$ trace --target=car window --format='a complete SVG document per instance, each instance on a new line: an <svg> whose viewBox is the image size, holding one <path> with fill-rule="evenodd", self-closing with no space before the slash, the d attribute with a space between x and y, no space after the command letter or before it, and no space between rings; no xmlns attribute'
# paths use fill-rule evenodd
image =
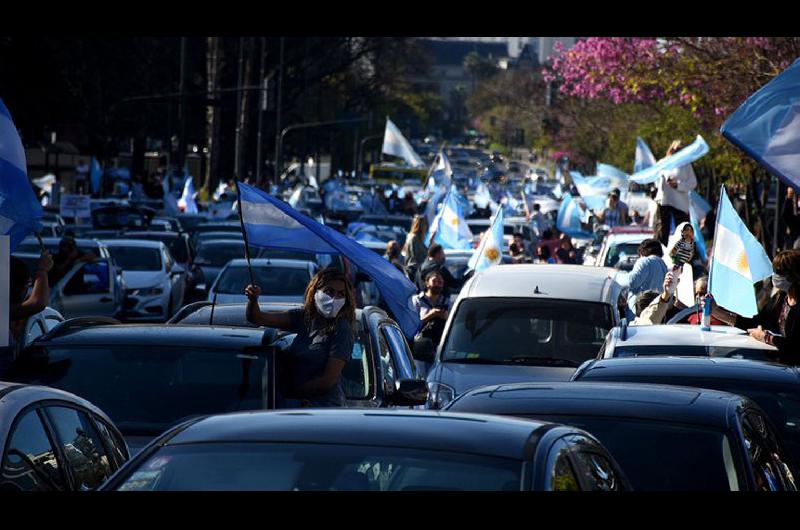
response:
<svg viewBox="0 0 800 530"><path fill-rule="evenodd" d="M44 409L49 417L57 436L68 465L76 482L76 488L80 490L92 490L101 484L112 472L112 467L105 448L98 433L87 415L83 412L72 408L56 406L49 406Z"/></svg>
<svg viewBox="0 0 800 530"><path fill-rule="evenodd" d="M26 344L31 342L42 335L47 331L42 328L42 320L38 319L31 323L27 337Z"/></svg>
<svg viewBox="0 0 800 530"><path fill-rule="evenodd" d="M107 425L105 421L94 415L92 418L99 434L102 438L106 446L109 450L109 454L113 464L114 469L118 469L127 459L127 450L124 441L115 434L112 428Z"/></svg>
<svg viewBox="0 0 800 530"><path fill-rule="evenodd" d="M66 484L61 465L56 457L54 449L36 410L31 409L21 414L13 428L3 456L2 467L2 476L0 476L0 491L62 491L66 489Z"/></svg>
<svg viewBox="0 0 800 530"><path fill-rule="evenodd" d="M396 388L396 381L398 380L397 371L387 342L383 334L379 332L378 337L380 361L383 375L384 393L389 394L394 392Z"/></svg>
<svg viewBox="0 0 800 530"><path fill-rule="evenodd" d="M415 364L412 359L412 355L401 331L396 327L392 325L383 325L381 329L390 348L395 365L398 371L398 377L401 379L414 379L417 377Z"/></svg>
<svg viewBox="0 0 800 530"><path fill-rule="evenodd" d="M112 246L108 249L115 260L124 271L158 271L162 270L162 254L159 249L153 248Z"/></svg>
<svg viewBox="0 0 800 530"><path fill-rule="evenodd" d="M347 399L358 400L364 399L368 397L370 392L370 363L368 349L368 337L360 330L356 334L350 358L344 368L341 374L343 390Z"/></svg>
<svg viewBox="0 0 800 530"><path fill-rule="evenodd" d="M552 466L552 470L549 476L550 484L548 489L552 491L579 491L580 488L578 480L569 457L570 453L569 447L563 441L559 441L554 448L551 456Z"/></svg>
<svg viewBox="0 0 800 530"><path fill-rule="evenodd" d="M573 458L577 468L577 472L589 491L617 491L622 489L619 478L612 464L603 453L603 448L588 438L576 435L569 437L569 442L572 446Z"/></svg>
<svg viewBox="0 0 800 530"><path fill-rule="evenodd" d="M46 330L48 332L61 322L63 321L63 320L53 316L49 316L51 317L46 317L44 321Z"/></svg>
<svg viewBox="0 0 800 530"><path fill-rule="evenodd" d="M98 261L94 263L87 263L81 266L65 285L63 290L65 295L74 296L72 295L100 294L110 292L110 280L109 265L107 261Z"/></svg>
<svg viewBox="0 0 800 530"><path fill-rule="evenodd" d="M796 491L793 475L785 462L775 436L764 417L752 409L743 414L742 423L743 433L748 453L756 480L756 486L758 490L767 491Z"/></svg>
<svg viewBox="0 0 800 530"><path fill-rule="evenodd" d="M307 286L312 277L306 268L294 268L273 266L271 267L252 267L252 273L255 283L261 287L261 296L286 296L303 297ZM244 296L245 287L251 283L250 274L246 266L229 266L221 272L216 284L215 291L219 294L231 294Z"/></svg>

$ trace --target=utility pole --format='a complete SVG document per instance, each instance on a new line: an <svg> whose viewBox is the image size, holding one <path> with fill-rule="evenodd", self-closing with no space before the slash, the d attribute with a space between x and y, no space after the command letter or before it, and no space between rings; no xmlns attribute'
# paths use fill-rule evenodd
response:
<svg viewBox="0 0 800 530"><path fill-rule="evenodd" d="M265 58L265 37L260 37L260 60L259 79L263 85L263 90L260 95L260 104L257 106L258 110L257 154L256 161L256 185L260 186L262 183L262 143L263 113L267 110L268 102L267 84L268 80L264 78Z"/></svg>
<svg viewBox="0 0 800 530"><path fill-rule="evenodd" d="M180 72L179 91L180 95L178 116L179 114L179 135L177 159L178 170L181 170L185 164L186 142L186 97L185 93L186 71L186 37L182 37L180 44Z"/></svg>
<svg viewBox="0 0 800 530"><path fill-rule="evenodd" d="M275 158L275 179L274 183L278 183L282 170L281 157L282 159L281 146L282 138L281 127L282 88L284 59L284 37L280 38L279 60L276 107L276 117Z"/></svg>

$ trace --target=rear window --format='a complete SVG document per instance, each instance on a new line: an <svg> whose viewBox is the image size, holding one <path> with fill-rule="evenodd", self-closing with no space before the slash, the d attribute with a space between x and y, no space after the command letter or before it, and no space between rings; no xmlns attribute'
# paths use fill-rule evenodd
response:
<svg viewBox="0 0 800 530"><path fill-rule="evenodd" d="M638 257L638 248L641 243L635 242L637 243L624 243L615 245L610 247L605 260L604 266L613 267L622 259L630 257Z"/></svg>
<svg viewBox="0 0 800 530"><path fill-rule="evenodd" d="M124 435L157 434L174 424L195 415L220 413L263 408L266 394L262 386L262 377L266 368L266 357L250 353L245 354L238 350L149 345L145 348L132 346L63 347L49 348L45 359L32 360L16 367L13 377L21 382L44 385L71 392L88 400L104 411Z"/></svg>
<svg viewBox="0 0 800 530"><path fill-rule="evenodd" d="M446 339L443 356L443 361L483 363L490 364L516 364L566 366L577 367L584 361L595 357L603 344L608 331L612 326L611 307L605 304L579 301L515 298L474 298L464 300L458 307Z"/></svg>
<svg viewBox="0 0 800 530"><path fill-rule="evenodd" d="M303 296L311 277L307 269L276 267L261 268L255 267L252 269L254 282L261 287L262 296ZM217 281L216 292L220 294L229 294L244 295L245 288L251 281L247 267L236 266L224 269Z"/></svg>
<svg viewBox="0 0 800 530"><path fill-rule="evenodd" d="M614 350L614 357L664 356L677 356L724 357L763 360L769 360L768 350L732 347L722 347L695 345L682 345L678 346L662 345L654 346L639 346L621 347L617 346Z"/></svg>
<svg viewBox="0 0 800 530"><path fill-rule="evenodd" d="M119 266L125 271L160 271L162 267L161 253L158 249L138 247L128 247L114 246L109 248L109 252Z"/></svg>
<svg viewBox="0 0 800 530"><path fill-rule="evenodd" d="M206 244L200 243L197 248L197 261L202 265L207 265L215 267L224 267L231 259L240 259L245 257L244 248L244 242L232 242L223 244L213 243Z"/></svg>

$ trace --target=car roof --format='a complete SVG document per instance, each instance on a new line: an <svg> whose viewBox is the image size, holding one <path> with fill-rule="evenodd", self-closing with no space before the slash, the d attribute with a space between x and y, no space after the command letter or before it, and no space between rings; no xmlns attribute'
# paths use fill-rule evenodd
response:
<svg viewBox="0 0 800 530"><path fill-rule="evenodd" d="M181 234L173 231L126 231L123 235L134 238L143 237L149 237L168 238L172 239L181 237Z"/></svg>
<svg viewBox="0 0 800 530"><path fill-rule="evenodd" d="M712 425L716 427L728 428L728 407L744 402L745 398L731 393L690 387L648 384L591 382L548 382L493 385L470 390L453 403L453 409L489 414L523 415L536 414L602 416Z"/></svg>
<svg viewBox="0 0 800 530"><path fill-rule="evenodd" d="M509 297L561 299L583 301L611 303L611 285L618 271L605 267L589 267L581 265L551 264L520 264L506 265L500 264L475 275L461 293L463 298L488 297ZM537 287L541 294L533 294Z"/></svg>
<svg viewBox="0 0 800 530"><path fill-rule="evenodd" d="M104 243L92 238L73 238L75 241L77 246L92 246L96 247ZM63 237L42 237L42 241L45 246L54 245L58 245L65 236ZM36 242L38 245L38 240L34 237L28 236L22 241L26 243ZM69 227L73 225L66 225Z"/></svg>
<svg viewBox="0 0 800 530"><path fill-rule="evenodd" d="M182 326L178 324L118 324L114 325L97 325L73 328L62 328L56 327L49 333L36 340L33 344L50 346L57 345L75 345L82 346L105 345L133 345L138 346L157 345L161 346L172 345L184 347L200 347L234 349L239 349L261 345L263 330L246 328L218 326Z"/></svg>
<svg viewBox="0 0 800 530"><path fill-rule="evenodd" d="M638 232L634 233L629 233L609 233L606 237L607 244L640 243L648 239L653 238L653 232L645 233Z"/></svg>
<svg viewBox="0 0 800 530"><path fill-rule="evenodd" d="M606 380L618 377L655 377L666 380L671 378L690 377L703 377L717 379L742 380L791 384L796 385L800 382L800 375L797 368L770 362L731 358L713 357L636 357L634 358L617 358L588 361L577 370L574 377L579 380L587 381L593 379Z"/></svg>
<svg viewBox="0 0 800 530"><path fill-rule="evenodd" d="M643 226L615 226L610 229L608 233L610 235L622 235L627 234L634 235L634 234L638 235L653 234L654 230L651 228Z"/></svg>
<svg viewBox="0 0 800 530"><path fill-rule="evenodd" d="M136 239L110 239L108 240L103 240L104 244L109 247L127 247L162 249L164 246L163 242L159 241Z"/></svg>
<svg viewBox="0 0 800 530"><path fill-rule="evenodd" d="M262 268L277 267L290 268L305 269L311 266L315 266L315 263L311 261L301 260L262 258L254 258L249 261L250 266ZM248 267L248 259L239 258L230 260L227 265L229 268L234 267Z"/></svg>
<svg viewBox="0 0 800 530"><path fill-rule="evenodd" d="M200 420L183 429L168 441L167 445L209 442L280 442L388 446L478 454L523 460L532 434L546 427L547 423L484 415L408 410L387 410L375 411L352 409L338 409L316 410L310 409L290 411L258 411L211 416Z"/></svg>
<svg viewBox="0 0 800 530"><path fill-rule="evenodd" d="M626 348L640 346L707 346L733 348L745 348L775 351L776 347L768 345L749 336L745 331L735 327L720 325L711 326L711 330L703 330L700 325L684 324L664 324L656 325L628 326L625 341L620 340L616 343L615 348ZM614 331L620 331L618 326Z"/></svg>

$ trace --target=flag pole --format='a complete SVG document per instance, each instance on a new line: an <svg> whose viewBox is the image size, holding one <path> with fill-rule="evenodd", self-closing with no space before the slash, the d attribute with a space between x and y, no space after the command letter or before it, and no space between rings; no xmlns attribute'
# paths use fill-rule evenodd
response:
<svg viewBox="0 0 800 530"><path fill-rule="evenodd" d="M707 294L710 294L712 290L713 268L710 261L714 259L714 252L715 242L718 236L719 218L721 209L723 194L727 193L726 192L724 184L722 184L718 201L717 210L715 218L714 239L712 242L711 249L712 255L709 261L709 266L708 285Z"/></svg>
<svg viewBox="0 0 800 530"><path fill-rule="evenodd" d="M240 183L237 178L235 181L236 185L238 206L238 211L241 229L244 240L244 249L251 285L255 285L252 269L247 233L244 226L243 217Z"/></svg>

